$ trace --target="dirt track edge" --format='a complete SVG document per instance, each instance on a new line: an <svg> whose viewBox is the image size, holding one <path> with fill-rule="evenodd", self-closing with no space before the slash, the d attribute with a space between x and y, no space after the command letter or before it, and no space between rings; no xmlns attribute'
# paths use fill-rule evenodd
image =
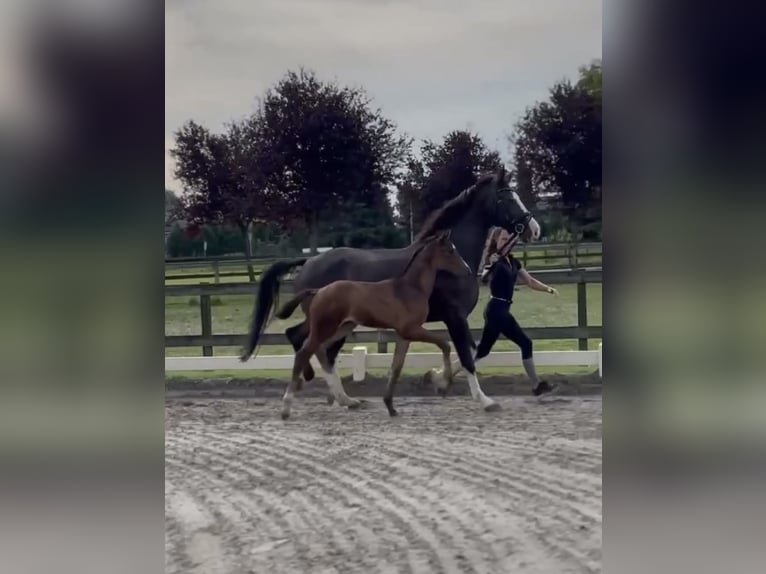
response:
<svg viewBox="0 0 766 574"><path fill-rule="evenodd" d="M262 398L281 397L285 390L286 380L282 378L219 378L207 379L174 377L166 379L165 388L167 398L177 398L194 396L221 397L255 397ZM600 395L602 390L602 384L597 372L584 375L567 375L553 374L542 377L549 382L559 384L559 395ZM526 377L519 375L489 375L483 376L479 373L482 387L485 393L491 396L531 395L531 387ZM347 393L352 396L369 397L382 396L386 386L386 377L368 375L366 379L359 383L353 381L350 375L343 378L343 383ZM405 375L400 380L396 389L396 396L435 396L435 391L432 385L423 382L422 376ZM322 378L318 378L304 386L300 394L307 397L318 397L327 395L327 387ZM450 390L450 396L465 396L470 394L465 377L458 377Z"/></svg>

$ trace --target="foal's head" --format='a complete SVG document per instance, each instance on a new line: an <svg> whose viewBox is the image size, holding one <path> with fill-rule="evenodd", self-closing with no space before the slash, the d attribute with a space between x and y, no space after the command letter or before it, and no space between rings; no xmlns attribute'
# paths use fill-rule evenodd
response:
<svg viewBox="0 0 766 574"><path fill-rule="evenodd" d="M423 260L429 261L435 269L450 272L458 276L471 274L471 270L459 253L455 247L450 237L450 232L446 231L438 234L429 239L423 250L422 256Z"/></svg>

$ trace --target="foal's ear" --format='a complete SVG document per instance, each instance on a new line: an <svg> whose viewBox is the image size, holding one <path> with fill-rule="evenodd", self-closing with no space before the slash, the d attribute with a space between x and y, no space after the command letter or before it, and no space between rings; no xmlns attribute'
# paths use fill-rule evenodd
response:
<svg viewBox="0 0 766 574"><path fill-rule="evenodd" d="M498 169L495 175L495 181L497 184L501 184L505 183L506 175L506 169L504 165L501 165Z"/></svg>

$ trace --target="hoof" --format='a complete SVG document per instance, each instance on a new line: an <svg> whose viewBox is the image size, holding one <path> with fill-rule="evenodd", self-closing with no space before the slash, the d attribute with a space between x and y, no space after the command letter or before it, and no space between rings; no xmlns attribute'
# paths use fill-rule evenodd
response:
<svg viewBox="0 0 766 574"><path fill-rule="evenodd" d="M423 379L423 384L429 383L432 385L437 393L442 396L446 396L450 383L443 375L442 372L435 369L431 369L424 374Z"/></svg>
<svg viewBox="0 0 766 574"><path fill-rule="evenodd" d="M332 395L328 395L326 398L327 405L331 406L334 404L335 400L334 396Z"/></svg>
<svg viewBox="0 0 766 574"><path fill-rule="evenodd" d="M484 407L484 411L487 412L496 412L502 410L502 408L500 404L496 402L494 402Z"/></svg>
<svg viewBox="0 0 766 574"><path fill-rule="evenodd" d="M288 420L290 416L290 413L288 412L284 412L284 410L281 414L282 421L283 420Z"/></svg>
<svg viewBox="0 0 766 574"><path fill-rule="evenodd" d="M443 398L446 398L448 394L447 389L445 388L438 388L437 390L437 394Z"/></svg>
<svg viewBox="0 0 766 574"><path fill-rule="evenodd" d="M361 401L357 400L348 404L347 407L350 410L358 410L362 408L363 408L364 402L365 401Z"/></svg>
<svg viewBox="0 0 766 574"><path fill-rule="evenodd" d="M392 417L394 417L398 416L399 412L392 408L389 412L389 415Z"/></svg>

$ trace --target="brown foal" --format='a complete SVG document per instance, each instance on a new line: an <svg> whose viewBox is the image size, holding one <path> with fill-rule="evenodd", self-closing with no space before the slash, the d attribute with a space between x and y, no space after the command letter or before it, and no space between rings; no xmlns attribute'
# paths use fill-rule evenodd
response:
<svg viewBox="0 0 766 574"><path fill-rule="evenodd" d="M433 289L437 272L441 270L460 275L470 275L471 271L454 246L447 232L443 232L423 241L413 254L402 274L395 278L374 282L339 280L316 290L304 290L284 305L274 316L286 320L301 303L306 311L310 331L300 350L296 353L292 377L283 398L282 419L288 419L294 393L301 383L301 374L309 363L311 356L315 354L325 374L331 391L341 406L358 407L361 402L346 395L334 365L329 362L326 350L332 343L346 337L359 325L374 328L395 330L402 340L397 343L384 400L390 416L396 416L397 412L393 406L394 387L399 377L410 342L417 341L433 343L443 352L445 374L451 372L449 341L422 328L429 311L429 299Z"/></svg>

